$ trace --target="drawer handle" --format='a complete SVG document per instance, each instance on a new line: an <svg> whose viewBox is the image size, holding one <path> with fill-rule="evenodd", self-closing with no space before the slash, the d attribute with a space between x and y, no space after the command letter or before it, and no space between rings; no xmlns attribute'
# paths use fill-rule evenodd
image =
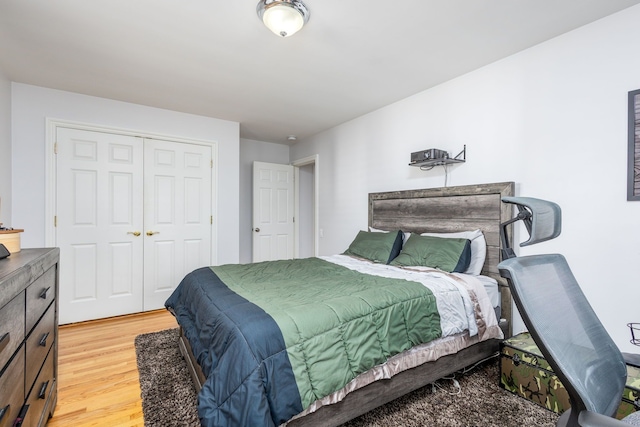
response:
<svg viewBox="0 0 640 427"><path fill-rule="evenodd" d="M14 422L13 427L20 427L24 421L25 418L28 410L29 409L29 405L25 404L21 409L18 416Z"/></svg>
<svg viewBox="0 0 640 427"><path fill-rule="evenodd" d="M46 342L49 335L49 332L46 332L41 338L39 342L39 346L47 347L46 346Z"/></svg>
<svg viewBox="0 0 640 427"><path fill-rule="evenodd" d="M0 352L7 346L10 341L10 334L11 333L7 332L0 337Z"/></svg>
<svg viewBox="0 0 640 427"><path fill-rule="evenodd" d="M0 420L1 422L5 415L6 414L9 412L10 406L11 405L6 405L4 408L0 409Z"/></svg>
<svg viewBox="0 0 640 427"><path fill-rule="evenodd" d="M43 289L39 295L39 297L46 300L47 298L47 294L50 289L50 287L46 287L48 288Z"/></svg>
<svg viewBox="0 0 640 427"><path fill-rule="evenodd" d="M38 397L40 399L44 399L45 397L47 388L49 384L49 381L45 381L47 382L43 383L39 392Z"/></svg>

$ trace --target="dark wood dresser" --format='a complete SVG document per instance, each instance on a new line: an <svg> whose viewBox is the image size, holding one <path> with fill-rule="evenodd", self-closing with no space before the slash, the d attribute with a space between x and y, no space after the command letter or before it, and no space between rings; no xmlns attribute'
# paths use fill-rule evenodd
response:
<svg viewBox="0 0 640 427"><path fill-rule="evenodd" d="M32 427L44 426L55 409L57 398L58 316L58 288L59 248L47 248L45 249L24 249L0 260L0 427L11 427L15 426Z"/></svg>

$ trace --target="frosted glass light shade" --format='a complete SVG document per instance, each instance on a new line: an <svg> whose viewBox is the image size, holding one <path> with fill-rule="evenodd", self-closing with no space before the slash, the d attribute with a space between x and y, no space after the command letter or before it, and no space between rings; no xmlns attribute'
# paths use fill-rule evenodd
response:
<svg viewBox="0 0 640 427"><path fill-rule="evenodd" d="M272 32L281 37L287 37L292 35L301 29L308 19L309 15L308 10L304 4L297 0L262 0L258 3L257 12L263 22Z"/></svg>
<svg viewBox="0 0 640 427"><path fill-rule="evenodd" d="M277 5L266 10L263 16L263 22L272 32L283 37L289 36L300 30L304 24L303 19L299 12L289 6Z"/></svg>

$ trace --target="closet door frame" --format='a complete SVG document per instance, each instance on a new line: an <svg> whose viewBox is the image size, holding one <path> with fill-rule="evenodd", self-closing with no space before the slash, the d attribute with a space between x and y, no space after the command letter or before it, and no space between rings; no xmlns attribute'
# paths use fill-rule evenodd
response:
<svg viewBox="0 0 640 427"><path fill-rule="evenodd" d="M55 218L57 210L56 201L57 174L56 167L56 156L55 149L57 128L61 127L131 136L152 139L158 139L192 144L209 145L212 150L212 176L211 189L212 193L211 202L212 219L211 236L211 256L210 265L218 265L218 217L217 200L219 179L218 174L218 143L214 141L208 141L143 131L111 127L65 120L46 118L45 165L45 246L50 247L56 246L56 229Z"/></svg>

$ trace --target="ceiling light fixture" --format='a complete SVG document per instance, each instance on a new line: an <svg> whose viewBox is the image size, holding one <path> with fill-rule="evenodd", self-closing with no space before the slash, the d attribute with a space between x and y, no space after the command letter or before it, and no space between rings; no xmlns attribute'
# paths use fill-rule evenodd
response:
<svg viewBox="0 0 640 427"><path fill-rule="evenodd" d="M292 35L299 31L308 20L310 15L309 11L305 4L299 0L260 0L256 8L258 16L262 19L263 23L274 33L282 37L287 37Z"/></svg>

